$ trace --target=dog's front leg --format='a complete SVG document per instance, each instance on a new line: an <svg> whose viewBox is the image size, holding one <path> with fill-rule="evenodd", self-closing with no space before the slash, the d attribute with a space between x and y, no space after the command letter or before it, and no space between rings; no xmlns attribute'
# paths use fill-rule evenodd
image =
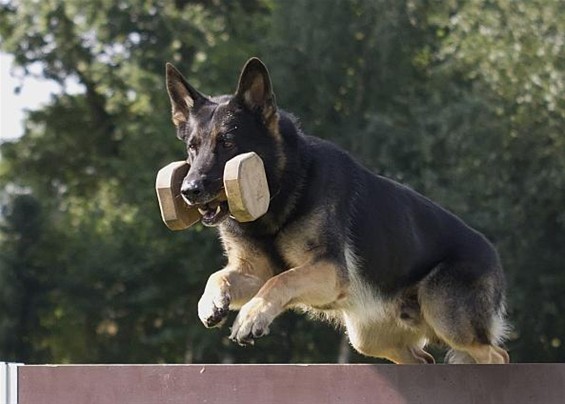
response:
<svg viewBox="0 0 565 404"><path fill-rule="evenodd" d="M223 321L227 316L229 309L236 310L251 299L271 275L273 274L264 268L254 271L252 266L247 263L238 263L234 265L229 264L226 268L216 272L209 277L203 294L198 304L198 314L200 319L205 326L209 328L223 325Z"/></svg>
<svg viewBox="0 0 565 404"><path fill-rule="evenodd" d="M346 296L347 283L338 264L331 261L324 260L291 269L269 279L252 299L242 307L233 325L230 338L241 345L252 344L253 339L268 334L271 322L286 309L292 306L303 305L314 307L326 307L335 303Z"/></svg>

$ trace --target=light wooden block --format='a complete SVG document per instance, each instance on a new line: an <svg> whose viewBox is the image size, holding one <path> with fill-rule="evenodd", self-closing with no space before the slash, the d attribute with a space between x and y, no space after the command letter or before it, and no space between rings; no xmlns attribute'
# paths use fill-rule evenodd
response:
<svg viewBox="0 0 565 404"><path fill-rule="evenodd" d="M156 180L156 190L160 208L162 219L168 228L172 230L184 230L200 220L201 216L196 207L190 207L182 198L180 190L182 182L188 171L190 166L184 161L176 161L164 167L158 172Z"/></svg>
<svg viewBox="0 0 565 404"><path fill-rule="evenodd" d="M230 212L233 217L240 222L248 222L253 221L264 215L268 210L270 199L270 195L266 176L263 163L260 157L253 152L238 155L227 162L224 171L224 186L227 197Z"/></svg>

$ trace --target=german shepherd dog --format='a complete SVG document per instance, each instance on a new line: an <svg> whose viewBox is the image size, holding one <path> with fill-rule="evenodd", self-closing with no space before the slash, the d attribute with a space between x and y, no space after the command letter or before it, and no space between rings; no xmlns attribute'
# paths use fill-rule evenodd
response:
<svg viewBox="0 0 565 404"><path fill-rule="evenodd" d="M453 363L509 363L509 355L500 345L505 337L504 278L497 252L485 237L462 222L459 218L408 187L369 172L338 146L321 139L304 135L291 115L277 108L268 69L258 58L251 58L243 68L235 94L208 98L193 88L171 64L166 65L166 83L172 106L172 117L178 136L186 145L190 169L182 184L181 193L188 204L199 206L204 226L217 226L228 260L225 268L211 275L198 305L199 317L206 327L221 326L230 310L240 310L231 329L231 339L242 345L253 343L254 339L268 334L270 325L278 315L290 308L304 310L344 326L351 345L366 356L385 358L396 363L434 363L434 358L423 349L430 342L442 343L450 347L446 361ZM226 202L218 202L223 186L222 179L225 162L238 154L252 151L263 159L271 196L268 212L254 222L240 223L230 217Z"/></svg>

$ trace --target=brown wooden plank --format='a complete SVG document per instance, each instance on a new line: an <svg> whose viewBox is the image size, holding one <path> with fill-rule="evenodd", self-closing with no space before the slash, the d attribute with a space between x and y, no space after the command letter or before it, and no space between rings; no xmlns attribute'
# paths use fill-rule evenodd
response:
<svg viewBox="0 0 565 404"><path fill-rule="evenodd" d="M565 364L515 364L511 365L437 365L433 366L357 365L68 365L56 366L40 365L24 366L19 369L19 404L100 404L133 403L138 404L215 403L292 404L395 403L475 403L480 404L497 403L541 403L548 404L565 402Z"/></svg>

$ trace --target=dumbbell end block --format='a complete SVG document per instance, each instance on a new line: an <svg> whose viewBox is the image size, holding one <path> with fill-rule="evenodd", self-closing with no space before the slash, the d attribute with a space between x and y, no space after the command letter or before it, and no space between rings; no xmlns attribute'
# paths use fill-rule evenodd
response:
<svg viewBox="0 0 565 404"><path fill-rule="evenodd" d="M260 157L253 152L238 155L227 162L224 171L224 186L228 201L229 209L232 216L239 222L248 222L253 221L264 215L268 210L270 199L270 195L266 176L263 163Z"/></svg>
<svg viewBox="0 0 565 404"><path fill-rule="evenodd" d="M201 216L197 209L186 204L181 195L180 190L181 184L189 169L189 165L184 161L176 161L164 167L158 172L155 186L162 219L166 226L172 230L184 230L200 220Z"/></svg>

